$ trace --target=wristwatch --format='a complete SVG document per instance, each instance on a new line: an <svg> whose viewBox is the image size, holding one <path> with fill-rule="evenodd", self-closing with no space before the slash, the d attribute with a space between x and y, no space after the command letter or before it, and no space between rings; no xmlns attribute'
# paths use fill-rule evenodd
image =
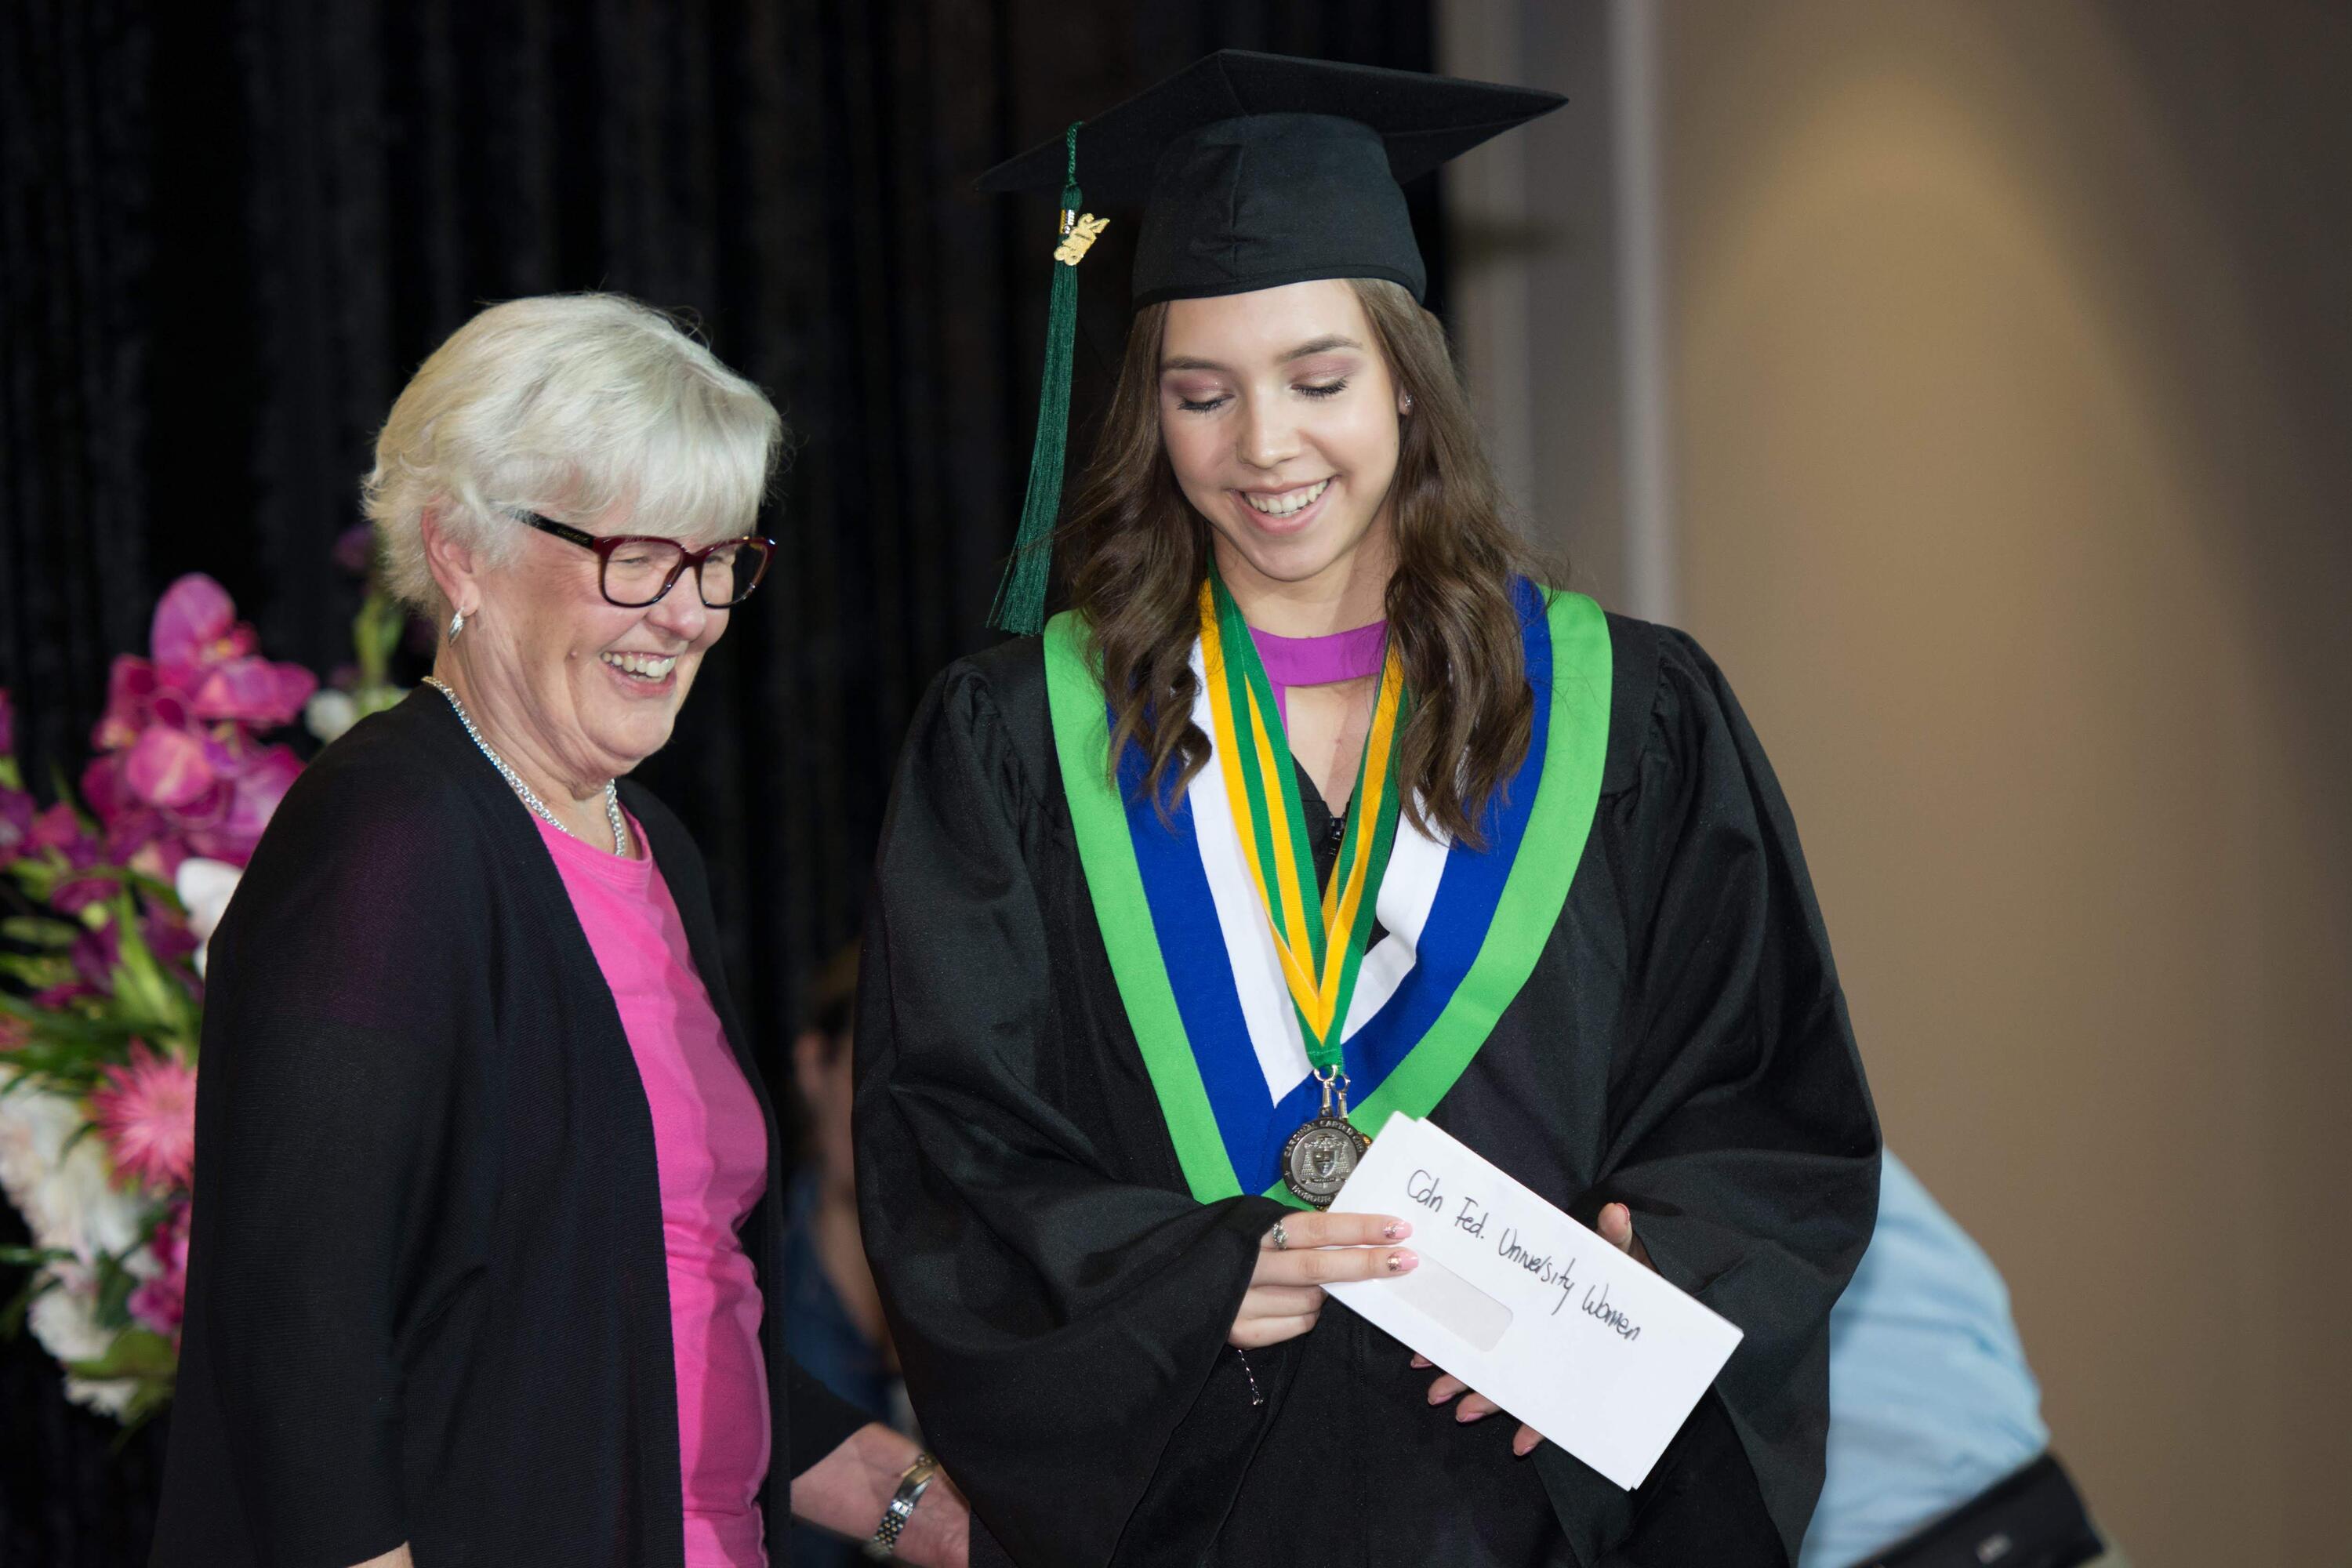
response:
<svg viewBox="0 0 2352 1568"><path fill-rule="evenodd" d="M938 1473L937 1461L927 1453L920 1451L902 1473L874 1534L862 1546L866 1556L876 1561L886 1561L893 1556L895 1546L925 1490Z"/></svg>

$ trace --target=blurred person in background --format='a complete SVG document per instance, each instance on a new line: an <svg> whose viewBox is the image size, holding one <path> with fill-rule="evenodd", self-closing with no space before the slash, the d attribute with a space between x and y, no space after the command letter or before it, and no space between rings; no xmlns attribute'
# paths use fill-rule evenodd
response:
<svg viewBox="0 0 2352 1568"><path fill-rule="evenodd" d="M909 1441L834 1397L788 1361L774 1297L784 1222L779 1136L725 983L702 858L675 816L625 775L665 744L702 660L761 578L772 548L755 528L782 431L769 400L661 314L621 297L520 299L479 312L424 362L380 435L366 501L389 584L441 631L429 683L335 741L299 778L271 822L211 943L184 1342L153 1561L159 1568L437 1563L760 1568L791 1512L856 1535L876 1531L926 1563L963 1561L961 1502Z"/></svg>
<svg viewBox="0 0 2352 1568"><path fill-rule="evenodd" d="M834 1394L869 1417L914 1436L913 1419L859 1232L852 1147L853 1037L860 948L855 941L841 947L810 982L805 1024L793 1041L793 1063L806 1138L800 1164L788 1184L787 1224L781 1273L786 1347L795 1363ZM858 1560L856 1547L838 1536L796 1524L792 1538L795 1563L847 1565Z"/></svg>
<svg viewBox="0 0 2352 1568"><path fill-rule="evenodd" d="M1830 1425L1824 1485L1796 1568L2069 1568L2095 1561L2103 1568L2124 1568L2123 1557L2107 1550L2050 1446L2036 1384L2011 1316L2007 1288L1989 1258L1891 1152L1884 1156L1879 1206L1872 1243L1831 1316Z"/></svg>
<svg viewBox="0 0 2352 1568"><path fill-rule="evenodd" d="M1719 670L1691 638L1542 585L1506 519L1443 329L1419 301L1424 276L1398 180L1558 106L1551 93L1224 51L992 174L990 188L1063 192L1051 344L1069 342L1070 270L1103 221L1075 210L1087 199L1142 207L1132 293L1137 314L1092 464L1061 536L1073 607L1045 628L950 666L909 730L879 852L860 1002L856 1087L858 1199L872 1266L927 1436L972 1498L974 1563L1099 1568L1104 1563L1782 1565L1794 1560L1821 1477L1830 1312L1871 1233L1877 1126L1791 817L1762 749ZM1745 1338L1639 1489L1630 1493L1346 1310L1329 1308L1323 1284L1368 1280L1378 1290L1419 1265L1404 1222L1381 1215L1321 1213L1391 1110L1427 1118L1738 1326ZM1045 418L1001 625L1036 630L1059 496L1059 435Z"/></svg>

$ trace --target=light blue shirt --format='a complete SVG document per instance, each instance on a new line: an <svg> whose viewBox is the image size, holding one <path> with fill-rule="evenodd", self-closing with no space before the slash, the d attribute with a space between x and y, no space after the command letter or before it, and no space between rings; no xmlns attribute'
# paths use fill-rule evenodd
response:
<svg viewBox="0 0 2352 1568"><path fill-rule="evenodd" d="M2039 1393L2012 1321L2006 1286L1989 1258L1891 1152L1885 1156L1876 1230L1853 1280L1830 1316L1830 1424L1824 1486L1797 1568L1847 1568L1958 1508L2040 1456L2049 1443L2039 1412Z"/></svg>

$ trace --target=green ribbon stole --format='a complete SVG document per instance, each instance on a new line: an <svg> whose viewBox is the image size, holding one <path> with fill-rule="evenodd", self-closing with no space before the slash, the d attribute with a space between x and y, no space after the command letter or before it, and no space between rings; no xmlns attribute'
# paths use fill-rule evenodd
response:
<svg viewBox="0 0 2352 1568"><path fill-rule="evenodd" d="M1544 763L1521 840L1475 957L1430 1026L1374 1091L1352 1108L1351 1121L1376 1130L1394 1111L1425 1118L1453 1086L1526 982L1557 926L1597 810L1608 739L1612 658L1605 616L1589 596L1547 592L1544 614L1550 647L1549 690L1537 689L1547 739ZM1073 828L1099 928L1120 996L1188 1187L1204 1204L1241 1194L1244 1190L1228 1155L1168 975L1131 837L1130 818L1108 750L1108 723L1098 661L1082 622L1067 611L1050 619L1042 638L1051 718ZM1277 1181L1264 1194L1296 1208L1304 1206ZM1233 1049L1235 1043L1219 1040L1206 1048ZM1235 816L1248 806L1237 795Z"/></svg>
<svg viewBox="0 0 2352 1568"><path fill-rule="evenodd" d="M1327 1079L1341 1067L1344 1029L1401 813L1395 742L1405 710L1402 658L1392 643L1385 647L1381 674L1357 774L1358 809L1349 813L1328 888L1318 889L1313 853L1314 842L1279 707L1246 621L1213 565L1201 595L1201 637L1216 753L1232 800L1244 856L1276 949L1311 1066Z"/></svg>

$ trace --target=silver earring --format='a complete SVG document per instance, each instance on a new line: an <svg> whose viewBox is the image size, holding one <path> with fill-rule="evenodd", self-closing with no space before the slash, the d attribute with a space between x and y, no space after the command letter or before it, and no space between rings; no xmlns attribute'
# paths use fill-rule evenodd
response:
<svg viewBox="0 0 2352 1568"><path fill-rule="evenodd" d="M465 613L460 610L454 613L448 627L447 636L449 640L453 642L457 639L464 628L466 618Z"/></svg>
<svg viewBox="0 0 2352 1568"><path fill-rule="evenodd" d="M1410 392L1403 394L1402 412L1406 415L1410 415L1413 407L1413 399Z"/></svg>

